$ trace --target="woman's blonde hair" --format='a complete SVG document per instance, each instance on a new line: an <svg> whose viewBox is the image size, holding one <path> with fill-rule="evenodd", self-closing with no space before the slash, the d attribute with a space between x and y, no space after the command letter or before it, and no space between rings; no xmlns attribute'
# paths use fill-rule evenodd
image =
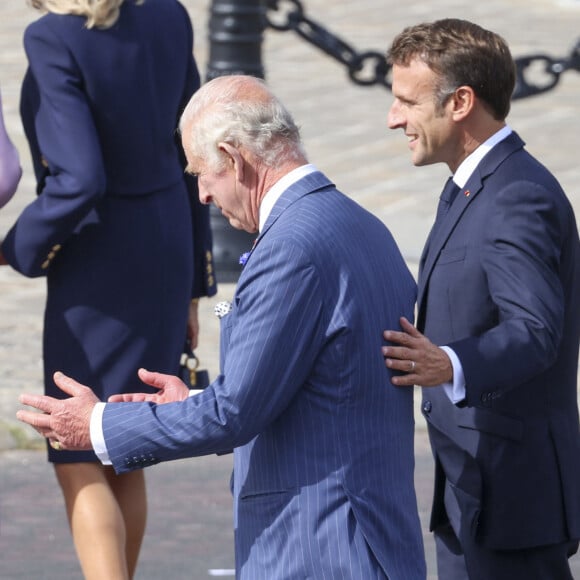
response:
<svg viewBox="0 0 580 580"><path fill-rule="evenodd" d="M120 7L125 0L30 0L32 7L45 12L49 12L57 14L67 14L78 15L86 17L86 21L85 26L90 29L94 27L99 28L108 28L115 24L119 16ZM146 0L133 0L135 4L141 4Z"/></svg>

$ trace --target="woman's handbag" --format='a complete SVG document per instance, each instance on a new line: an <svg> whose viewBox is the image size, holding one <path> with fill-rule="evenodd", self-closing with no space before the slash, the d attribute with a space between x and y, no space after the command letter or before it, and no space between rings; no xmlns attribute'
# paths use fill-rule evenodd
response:
<svg viewBox="0 0 580 580"><path fill-rule="evenodd" d="M179 374L180 379L191 389L199 390L204 389L209 385L209 372L205 369L199 369L199 360L191 348L190 340L186 340L183 353L181 356Z"/></svg>

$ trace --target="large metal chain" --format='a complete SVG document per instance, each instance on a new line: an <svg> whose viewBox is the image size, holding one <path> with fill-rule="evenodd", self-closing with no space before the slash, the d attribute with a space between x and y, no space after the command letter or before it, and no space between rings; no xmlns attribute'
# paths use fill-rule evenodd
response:
<svg viewBox="0 0 580 580"><path fill-rule="evenodd" d="M294 31L301 37L347 67L350 79L358 85L369 86L379 84L390 90L391 86L390 75L390 66L387 62L385 54L377 51L358 52L348 43L305 15L304 9L300 0L266 0L267 7L266 20L268 26L279 31ZM544 54L538 54L515 58L516 70L516 85L513 96L514 100L541 94L554 88L558 83L562 74L570 69L580 72L580 39L568 58L556 59Z"/></svg>
<svg viewBox="0 0 580 580"><path fill-rule="evenodd" d="M376 51L358 52L349 44L334 34L326 30L323 26L306 16L300 0L267 0L266 22L272 28L279 31L287 31L292 30L307 41L346 66L351 80L356 84L369 86L379 84L390 90L391 84L387 77L390 69L384 54Z"/></svg>
<svg viewBox="0 0 580 580"><path fill-rule="evenodd" d="M554 88L558 83L562 74L569 70L574 70L580 73L580 39L570 53L569 58L556 59L544 54L539 54L516 58L516 87L513 95L513 99L519 99L544 93Z"/></svg>

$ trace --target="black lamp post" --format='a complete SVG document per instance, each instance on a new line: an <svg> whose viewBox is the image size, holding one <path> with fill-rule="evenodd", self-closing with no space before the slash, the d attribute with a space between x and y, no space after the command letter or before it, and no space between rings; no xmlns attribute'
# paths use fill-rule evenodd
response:
<svg viewBox="0 0 580 580"><path fill-rule="evenodd" d="M261 50L265 25L265 3L261 0L212 0L210 11L209 32L210 47L207 74L207 80L230 74L245 74L264 78ZM239 257L242 253L249 251L256 236L233 228L213 204L210 209L210 218L213 236L213 246L214 262L219 282L236 282L240 273Z"/></svg>

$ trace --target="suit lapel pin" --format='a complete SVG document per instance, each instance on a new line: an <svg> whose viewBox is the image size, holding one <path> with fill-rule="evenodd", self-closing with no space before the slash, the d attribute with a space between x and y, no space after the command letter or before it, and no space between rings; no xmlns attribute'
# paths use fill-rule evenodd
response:
<svg viewBox="0 0 580 580"><path fill-rule="evenodd" d="M239 263L242 267L245 266L245 265L249 258L251 252L249 251L247 251L242 254L239 259Z"/></svg>
<svg viewBox="0 0 580 580"><path fill-rule="evenodd" d="M469 191L471 190L465 190L464 193L465 197L469 197L471 192Z"/></svg>
<svg viewBox="0 0 580 580"><path fill-rule="evenodd" d="M258 239L259 238L256 238L253 243L251 250L243 253L240 257L239 259L239 263L242 267L245 266L245 265L249 258L251 253L254 249L257 243Z"/></svg>

